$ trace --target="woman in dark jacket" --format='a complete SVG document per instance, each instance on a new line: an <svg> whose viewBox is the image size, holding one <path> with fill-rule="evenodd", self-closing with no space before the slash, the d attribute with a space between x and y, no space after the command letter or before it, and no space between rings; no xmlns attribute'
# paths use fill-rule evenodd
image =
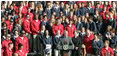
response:
<svg viewBox="0 0 118 57"><path fill-rule="evenodd" d="M92 41L92 54L95 55L100 55L100 51L101 49L104 45L103 46L103 41L101 39L100 40L96 34L95 33L94 38Z"/></svg>
<svg viewBox="0 0 118 57"><path fill-rule="evenodd" d="M80 38L78 34L80 34L76 32L78 31L74 31L74 38L73 36L72 40L74 44L74 50L72 52L73 54L71 55L76 56L80 56L80 51L82 43L81 39L83 38Z"/></svg>

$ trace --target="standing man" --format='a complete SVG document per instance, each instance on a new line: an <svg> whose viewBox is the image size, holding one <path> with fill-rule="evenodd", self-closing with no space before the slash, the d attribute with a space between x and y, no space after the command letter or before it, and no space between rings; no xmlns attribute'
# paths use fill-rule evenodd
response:
<svg viewBox="0 0 118 57"><path fill-rule="evenodd" d="M16 38L15 43L15 51L19 50L18 49L18 44L22 44L23 46L23 51L24 49L25 53L26 56L29 51L28 48L29 50L28 41L27 37L25 37L25 31L23 29L21 32L21 35Z"/></svg>

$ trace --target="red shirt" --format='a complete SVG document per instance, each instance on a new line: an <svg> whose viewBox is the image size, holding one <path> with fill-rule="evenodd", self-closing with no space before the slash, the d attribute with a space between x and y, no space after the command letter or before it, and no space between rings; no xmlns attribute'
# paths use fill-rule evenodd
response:
<svg viewBox="0 0 118 57"><path fill-rule="evenodd" d="M30 21L28 20L29 21L25 20L24 20L23 24L23 28L26 32L27 33L31 33L30 28Z"/></svg>
<svg viewBox="0 0 118 57"><path fill-rule="evenodd" d="M102 17L104 22L106 22L105 18L106 19L105 13L110 11L107 10L105 11L101 11L100 14L101 18Z"/></svg>
<svg viewBox="0 0 118 57"><path fill-rule="evenodd" d="M5 56L12 56L13 54L13 50L10 50L8 47L5 51Z"/></svg>
<svg viewBox="0 0 118 57"><path fill-rule="evenodd" d="M16 6L14 6L14 10L15 10L17 14L18 12L18 7Z"/></svg>
<svg viewBox="0 0 118 57"><path fill-rule="evenodd" d="M75 25L72 24L70 28L69 25L66 25L64 30L67 30L68 32L68 36L72 38L73 36L74 38L74 34L73 33L76 29Z"/></svg>
<svg viewBox="0 0 118 57"><path fill-rule="evenodd" d="M15 48L17 52L18 48L18 44L20 44L20 42L23 46L23 51L24 49L25 53L28 53L29 52L28 48L29 50L28 41L27 37L23 37L23 38L22 40L20 36L18 36L15 41Z"/></svg>
<svg viewBox="0 0 118 57"><path fill-rule="evenodd" d="M87 54L91 54L92 52L92 40L94 39L94 35L92 33L88 38L87 34L85 37L84 35L83 42L84 46L85 44Z"/></svg>
<svg viewBox="0 0 118 57"><path fill-rule="evenodd" d="M9 47L8 44L13 42L10 40L4 39L6 40L2 41L2 47L4 50L8 48Z"/></svg>
<svg viewBox="0 0 118 57"><path fill-rule="evenodd" d="M28 14L30 18L30 22L33 21L34 15L32 13L28 13Z"/></svg>
<svg viewBox="0 0 118 57"><path fill-rule="evenodd" d="M24 50L20 51L21 50L16 50L18 51L14 52L18 54L18 56L25 56L26 52L25 54Z"/></svg>
<svg viewBox="0 0 118 57"><path fill-rule="evenodd" d="M110 52L110 56L114 56L114 53L112 48L108 47L108 50L106 50L106 47L102 47L104 48L101 48L101 56L105 56L106 52Z"/></svg>
<svg viewBox="0 0 118 57"><path fill-rule="evenodd" d="M53 35L56 35L57 30L60 30L60 34L63 35L63 32L64 28L62 24L56 25L58 24L54 24L52 27Z"/></svg>
<svg viewBox="0 0 118 57"><path fill-rule="evenodd" d="M33 35L34 35L38 34L35 32L40 31L40 23L39 19L37 23L36 20L33 20L31 24L31 28Z"/></svg>
<svg viewBox="0 0 118 57"><path fill-rule="evenodd" d="M3 53L4 51L1 47L1 56L3 56Z"/></svg>
<svg viewBox="0 0 118 57"><path fill-rule="evenodd" d="M14 26L10 24L8 27L9 31L10 33L11 31L13 27Z"/></svg>

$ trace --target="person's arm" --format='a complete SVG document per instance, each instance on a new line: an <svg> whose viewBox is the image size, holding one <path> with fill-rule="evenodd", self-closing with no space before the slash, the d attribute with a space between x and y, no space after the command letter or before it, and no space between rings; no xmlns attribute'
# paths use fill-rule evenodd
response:
<svg viewBox="0 0 118 57"><path fill-rule="evenodd" d="M63 24L60 32L61 32L61 35L63 35L63 31L64 29Z"/></svg>
<svg viewBox="0 0 118 57"><path fill-rule="evenodd" d="M18 42L16 37L15 44L15 50L18 50Z"/></svg>
<svg viewBox="0 0 118 57"><path fill-rule="evenodd" d="M27 38L26 47L26 55L29 51L29 49L28 40Z"/></svg>
<svg viewBox="0 0 118 57"><path fill-rule="evenodd" d="M109 56L114 56L113 48L112 50L111 48L110 53L111 55Z"/></svg>
<svg viewBox="0 0 118 57"><path fill-rule="evenodd" d="M56 33L54 24L52 27L53 35L57 34Z"/></svg>

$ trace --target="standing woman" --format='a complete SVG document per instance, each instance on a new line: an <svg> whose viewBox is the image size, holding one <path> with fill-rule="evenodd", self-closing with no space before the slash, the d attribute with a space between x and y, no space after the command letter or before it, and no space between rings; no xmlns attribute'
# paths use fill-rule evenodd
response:
<svg viewBox="0 0 118 57"><path fill-rule="evenodd" d="M49 34L49 31L47 29L44 34L43 43L45 47L45 56L51 56L51 52L52 42L52 38Z"/></svg>
<svg viewBox="0 0 118 57"><path fill-rule="evenodd" d="M76 31L74 31L74 37L72 39L73 42L75 47L74 46L74 50L72 52L73 54L71 55L76 56L80 56L80 51L82 43L81 39L83 39L79 37L79 33Z"/></svg>

